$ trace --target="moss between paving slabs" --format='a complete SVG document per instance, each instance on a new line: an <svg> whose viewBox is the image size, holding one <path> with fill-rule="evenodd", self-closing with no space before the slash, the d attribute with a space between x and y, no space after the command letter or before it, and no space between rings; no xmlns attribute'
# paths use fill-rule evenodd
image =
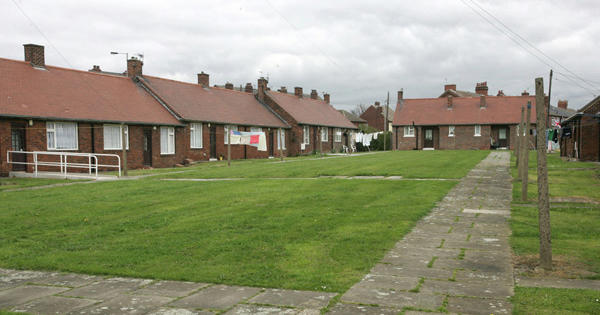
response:
<svg viewBox="0 0 600 315"><path fill-rule="evenodd" d="M35 191L7 192L2 195L4 210L0 212L0 267L46 270L60 270L76 272L286 288L343 292L356 282L423 216L442 198L455 183L446 181L321 180L248 180L213 182L178 182L153 180L109 182L53 188Z"/></svg>
<svg viewBox="0 0 600 315"><path fill-rule="evenodd" d="M335 175L354 176L402 176L406 178L461 178L480 161L489 154L489 151L396 151L348 157L333 157L321 159L289 159L283 163L278 163L278 159L246 161L234 161L230 167L226 167L226 162L220 162L202 163L189 168L180 168L186 172L175 174L160 175L164 177L175 178L224 178L228 177L261 178L337 176Z"/></svg>
<svg viewBox="0 0 600 315"><path fill-rule="evenodd" d="M530 288L515 287L515 295L512 299L513 305L513 314L600 314L600 292L593 290L571 289Z"/></svg>

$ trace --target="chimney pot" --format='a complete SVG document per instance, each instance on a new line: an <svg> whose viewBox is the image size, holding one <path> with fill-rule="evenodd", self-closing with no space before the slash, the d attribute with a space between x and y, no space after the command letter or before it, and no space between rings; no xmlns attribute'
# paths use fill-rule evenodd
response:
<svg viewBox="0 0 600 315"><path fill-rule="evenodd" d="M131 57L127 62L127 73L130 78L143 75L142 74L143 62L135 57Z"/></svg>
<svg viewBox="0 0 600 315"><path fill-rule="evenodd" d="M505 96L505 95L503 91L504 90L498 90L497 96Z"/></svg>
<svg viewBox="0 0 600 315"><path fill-rule="evenodd" d="M397 93L398 103L402 100L403 100L403 89L400 89Z"/></svg>
<svg viewBox="0 0 600 315"><path fill-rule="evenodd" d="M287 93L287 88L285 86L281 86L281 89L280 87L279 92L283 93Z"/></svg>
<svg viewBox="0 0 600 315"><path fill-rule="evenodd" d="M209 86L209 74L202 72L197 74L198 84L202 85L203 87L208 88Z"/></svg>
<svg viewBox="0 0 600 315"><path fill-rule="evenodd" d="M101 72L101 69L99 65L93 65L93 68L88 71L95 72Z"/></svg>
<svg viewBox="0 0 600 315"><path fill-rule="evenodd" d="M328 104L330 104L330 94L326 93L325 93L323 97L324 97L324 101Z"/></svg>
<svg viewBox="0 0 600 315"><path fill-rule="evenodd" d="M303 94L303 91L302 87L295 87L294 90L294 94L300 98L302 98Z"/></svg>
<svg viewBox="0 0 600 315"><path fill-rule="evenodd" d="M229 82L228 81L225 85L225 89L233 90L233 84Z"/></svg>
<svg viewBox="0 0 600 315"><path fill-rule="evenodd" d="M444 87L444 91L452 90L456 91L456 84L446 84Z"/></svg>
<svg viewBox="0 0 600 315"><path fill-rule="evenodd" d="M487 81L483 82L481 82L476 84L475 93L482 95L488 95L488 90Z"/></svg>
<svg viewBox="0 0 600 315"><path fill-rule="evenodd" d="M45 67L45 63L44 46L40 45L32 44L24 44L24 58L26 62L30 62L31 66L41 67Z"/></svg>
<svg viewBox="0 0 600 315"><path fill-rule="evenodd" d="M380 103L381 102L377 101L374 103L375 107L379 107L380 105Z"/></svg>
<svg viewBox="0 0 600 315"><path fill-rule="evenodd" d="M524 96L529 96L530 95L528 91L524 90L521 95Z"/></svg>
<svg viewBox="0 0 600 315"><path fill-rule="evenodd" d="M559 100L557 105L558 107L563 109L567 109L568 105L568 100Z"/></svg>
<svg viewBox="0 0 600 315"><path fill-rule="evenodd" d="M266 95L268 81L263 77L260 77L257 82L257 96L260 101L264 101L265 93Z"/></svg>
<svg viewBox="0 0 600 315"><path fill-rule="evenodd" d="M452 109L453 105L453 98L450 94L447 99L447 105L448 109Z"/></svg>
<svg viewBox="0 0 600 315"><path fill-rule="evenodd" d="M316 90L314 89L312 89L311 92L310 96L312 100L313 99L318 99L318 94Z"/></svg>
<svg viewBox="0 0 600 315"><path fill-rule="evenodd" d="M244 88L245 92L249 93L253 93L254 90L252 84L250 83L246 83L245 90Z"/></svg>
<svg viewBox="0 0 600 315"><path fill-rule="evenodd" d="M480 108L485 108L487 104L486 103L486 96L484 95L480 95Z"/></svg>

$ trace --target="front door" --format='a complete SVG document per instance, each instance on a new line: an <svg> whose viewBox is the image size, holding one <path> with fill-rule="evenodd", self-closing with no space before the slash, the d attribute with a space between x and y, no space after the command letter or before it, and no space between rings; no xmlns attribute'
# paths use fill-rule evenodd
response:
<svg viewBox="0 0 600 315"><path fill-rule="evenodd" d="M274 156L274 132L272 129L269 133L269 156Z"/></svg>
<svg viewBox="0 0 600 315"><path fill-rule="evenodd" d="M11 139L12 143L11 148L12 151L25 151L26 146L25 139L25 124L13 123L11 126ZM13 162L22 163L27 163L27 158L25 153L12 153L11 156ZM26 164L13 164L12 171L26 171Z"/></svg>
<svg viewBox="0 0 600 315"><path fill-rule="evenodd" d="M210 158L216 159L216 124L215 126L214 124L210 126Z"/></svg>
<svg viewBox="0 0 600 315"><path fill-rule="evenodd" d="M152 130L150 129L144 129L143 134L143 161L144 165L148 166L152 166Z"/></svg>
<svg viewBox="0 0 600 315"><path fill-rule="evenodd" d="M428 128L424 129L424 148L434 148L434 132L433 128Z"/></svg>
<svg viewBox="0 0 600 315"><path fill-rule="evenodd" d="M498 147L500 147L504 148L508 147L508 129L504 127L502 127L498 129Z"/></svg>

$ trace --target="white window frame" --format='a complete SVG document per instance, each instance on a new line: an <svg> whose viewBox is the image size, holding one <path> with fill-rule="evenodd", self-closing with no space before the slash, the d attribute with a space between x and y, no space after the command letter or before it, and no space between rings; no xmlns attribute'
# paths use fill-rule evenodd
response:
<svg viewBox="0 0 600 315"><path fill-rule="evenodd" d="M231 130L236 131L238 131L238 127L237 125L233 125L229 126L230 125L224 125L224 144L228 144L229 143L228 140L229 127L231 127Z"/></svg>
<svg viewBox="0 0 600 315"><path fill-rule="evenodd" d="M284 150L286 149L285 138L285 130L281 129L278 129L277 132L277 149L281 149ZM281 146L282 143L282 148ZM280 136L281 134L281 138Z"/></svg>
<svg viewBox="0 0 600 315"><path fill-rule="evenodd" d="M65 151L74 150L78 150L78 124L75 122L47 122L46 125L47 147L47 150L51 151L52 150L60 150ZM58 140L56 130L56 124L71 125L75 125L75 147L71 148L65 147L63 148L57 147ZM52 142L50 141L52 138Z"/></svg>
<svg viewBox="0 0 600 315"><path fill-rule="evenodd" d="M481 125L475 125L474 128L474 136L476 137L480 137L481 135Z"/></svg>
<svg viewBox="0 0 600 315"><path fill-rule="evenodd" d="M202 149L203 147L203 124L201 123L190 123L190 148L195 149ZM198 139L199 137L199 146L195 145L196 141L194 140Z"/></svg>
<svg viewBox="0 0 600 315"><path fill-rule="evenodd" d="M328 128L326 127L321 127L321 142L327 142L329 138L328 133Z"/></svg>
<svg viewBox="0 0 600 315"><path fill-rule="evenodd" d="M123 130L122 129L122 125L114 124L104 124L103 127L103 134L104 150L122 150L122 134ZM119 133L120 137L117 139L119 139L118 146L111 147L107 146L106 138L107 140L106 132L107 128L119 128ZM125 126L126 146L126 150L129 150L129 138L128 127L126 124Z"/></svg>
<svg viewBox="0 0 600 315"><path fill-rule="evenodd" d="M448 137L454 137L455 135L455 126L448 126Z"/></svg>
<svg viewBox="0 0 600 315"><path fill-rule="evenodd" d="M310 127L305 125L304 127L303 125L303 144L310 144Z"/></svg>
<svg viewBox="0 0 600 315"><path fill-rule="evenodd" d="M341 142L342 140L342 133L341 128L335 128L334 131L334 141L337 142Z"/></svg>
<svg viewBox="0 0 600 315"><path fill-rule="evenodd" d="M171 155L175 154L175 129L176 128L172 127L161 126L160 129L161 129L160 136L161 146L160 144L161 155ZM163 151L163 149L162 143L166 140L167 142L167 151ZM167 134L166 139L163 139L163 130L167 130Z"/></svg>
<svg viewBox="0 0 600 315"><path fill-rule="evenodd" d="M415 137L415 130L414 126L404 126L404 137Z"/></svg>

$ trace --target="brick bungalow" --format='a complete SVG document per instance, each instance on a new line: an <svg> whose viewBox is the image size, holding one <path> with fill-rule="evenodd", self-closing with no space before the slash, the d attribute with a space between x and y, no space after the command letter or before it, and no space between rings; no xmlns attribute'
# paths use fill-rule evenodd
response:
<svg viewBox="0 0 600 315"><path fill-rule="evenodd" d="M365 112L360 115L360 118L366 120L368 125L380 131L387 131L391 130L393 121L394 114L394 110L388 107L387 118L388 116L387 127L385 124L386 110L386 106L381 106L379 102L375 102L375 104L368 107Z"/></svg>
<svg viewBox="0 0 600 315"><path fill-rule="evenodd" d="M575 158L586 161L600 161L600 96L598 96L583 107L576 113L562 122L562 135L560 140L561 152L561 156Z"/></svg>
<svg viewBox="0 0 600 315"><path fill-rule="evenodd" d="M319 98L316 90L312 90L309 96L303 94L303 87L294 87L294 94L289 94L284 86L278 91L272 91L267 87L268 81L262 77L258 81L258 91L257 96L259 101L263 102L271 108L291 126L288 143L288 154L292 156L306 154L321 150L325 152L333 151L340 152L344 144L349 147L351 139L351 133L358 128L339 112L330 105L330 95L325 93L323 99Z"/></svg>
<svg viewBox="0 0 600 315"><path fill-rule="evenodd" d="M44 46L25 44L24 48L25 52L25 61L20 61L0 58L0 173L5 176L10 171L21 171L32 168L21 165L7 163L7 151L58 151L121 154L121 123L126 127L128 151L127 158L129 168L139 168L145 166L166 167L182 162L184 147L181 139L184 128L181 123L165 108L129 77L68 69L45 65ZM15 154L14 159L27 161L28 157L24 154ZM166 151L160 147L167 147Z"/></svg>
<svg viewBox="0 0 600 315"><path fill-rule="evenodd" d="M404 99L402 91L398 92L398 102L393 123L393 144L395 150L430 149L489 149L493 147L513 149L516 142L517 128L521 118L521 107L526 106L528 101L532 103L531 128L535 128L535 97L527 95L515 96L506 96L502 93L497 96L487 96L487 84L478 83L476 90L477 96L456 96L447 90L456 91L456 85L445 85L445 91L440 97L432 98ZM534 143L532 137L529 143Z"/></svg>
<svg viewBox="0 0 600 315"><path fill-rule="evenodd" d="M260 151L255 147L247 145L231 145L231 159L237 159L266 158L270 156L279 156L279 131L283 132L281 136L283 145L282 152L286 156L289 139L289 125L267 106L258 101L251 84L247 85L245 90L239 91L233 89L233 84L227 83L224 88L209 86L209 75L205 73L198 74L198 84L176 81L141 74L141 65L135 79L142 85L163 104L170 109L172 113L182 121L186 123L182 137L183 141L188 144L186 155L188 159L194 160L225 159L227 155L227 128L240 131L260 131L265 132L267 140L267 151Z"/></svg>
<svg viewBox="0 0 600 315"><path fill-rule="evenodd" d="M344 110L337 110L341 113L351 122L357 127L359 127L362 125L366 125L367 123L367 121L363 119L356 115L355 115L348 111Z"/></svg>

